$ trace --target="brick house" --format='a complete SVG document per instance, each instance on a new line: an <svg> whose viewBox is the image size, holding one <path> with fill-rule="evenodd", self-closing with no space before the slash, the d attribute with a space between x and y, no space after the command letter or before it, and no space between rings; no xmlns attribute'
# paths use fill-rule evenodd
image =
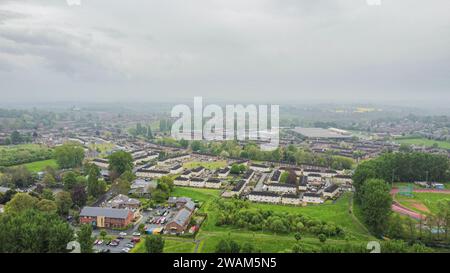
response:
<svg viewBox="0 0 450 273"><path fill-rule="evenodd" d="M80 213L79 219L80 223L85 224L92 224L97 227L102 228L123 228L131 224L134 216L134 214L131 210L123 209L108 208L94 207L84 207Z"/></svg>

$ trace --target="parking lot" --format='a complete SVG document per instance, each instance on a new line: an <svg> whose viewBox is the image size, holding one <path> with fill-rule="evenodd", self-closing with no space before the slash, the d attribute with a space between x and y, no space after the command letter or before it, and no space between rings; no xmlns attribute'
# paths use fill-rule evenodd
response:
<svg viewBox="0 0 450 273"><path fill-rule="evenodd" d="M94 248L95 252L116 253L125 253L129 252L133 247L134 249L135 244L141 240L140 236L135 236L127 234L128 235L122 236L120 235L116 238L111 241L104 241L99 239L95 241L94 246Z"/></svg>
<svg viewBox="0 0 450 273"><path fill-rule="evenodd" d="M140 224L145 224L145 230L151 230L160 228L164 228L165 225L174 218L179 209L173 208L158 207L149 211L143 211L140 221L135 223L133 227L125 231L111 230L106 230L108 234L108 237L112 238L112 241L102 240L98 239L94 245L94 249L96 252L113 253L125 253L131 251L135 244L136 238L143 239L139 236L133 236L139 233L138 229ZM96 229L92 234L97 238L99 238L101 229Z"/></svg>
<svg viewBox="0 0 450 273"><path fill-rule="evenodd" d="M158 228L162 228L169 222L173 219L178 211L176 208L166 208L160 207L148 212L142 223L144 223L146 227L146 230L150 230Z"/></svg>

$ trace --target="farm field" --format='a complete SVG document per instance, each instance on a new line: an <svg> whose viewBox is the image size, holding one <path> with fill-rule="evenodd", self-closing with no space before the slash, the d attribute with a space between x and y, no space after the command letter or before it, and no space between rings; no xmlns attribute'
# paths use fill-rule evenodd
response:
<svg viewBox="0 0 450 273"><path fill-rule="evenodd" d="M58 168L58 165L56 161L57 160L51 159L47 160L45 160L28 163L20 165L20 166L24 166L31 172L37 172L41 171L45 169L45 167L49 166L56 169Z"/></svg>
<svg viewBox="0 0 450 273"><path fill-rule="evenodd" d="M254 232L248 230L225 226L216 226L217 212L214 201L218 198L220 191L214 190L187 188L175 187L174 195L190 197L205 203L201 207L200 212L206 212L208 216L197 235L196 239L200 241L198 252L208 253L213 252L218 242L224 238L230 238L241 244L247 242L254 242L256 249L266 253L272 252L276 253L289 251L296 242L294 238L293 234L275 234L270 232L258 231ZM269 210L293 213L301 213L322 220L332 222L344 228L346 232L348 241L356 242L366 242L372 238L366 231L364 227L348 213L350 195L345 195L335 203L319 206L298 207L255 203L251 203L250 207L259 208ZM316 236L308 235L304 235L301 242L305 247L316 248L321 244ZM339 238L340 239L329 238L326 243L334 244L347 243L347 240Z"/></svg>
<svg viewBox="0 0 450 273"><path fill-rule="evenodd" d="M401 144L403 143L411 145L419 145L423 146L432 147L435 143L440 148L446 149L450 149L450 142L446 141L431 140L426 138L399 138L395 140L396 142Z"/></svg>
<svg viewBox="0 0 450 273"><path fill-rule="evenodd" d="M195 168L201 166L202 166L207 169L214 170L221 168L223 168L227 166L227 162L224 160L222 161L213 161L209 162L203 161L196 161L188 162L183 164L183 167L189 169Z"/></svg>

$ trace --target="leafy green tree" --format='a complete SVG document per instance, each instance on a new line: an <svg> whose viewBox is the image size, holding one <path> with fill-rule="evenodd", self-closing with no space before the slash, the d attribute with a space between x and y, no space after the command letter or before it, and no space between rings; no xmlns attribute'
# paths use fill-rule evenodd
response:
<svg viewBox="0 0 450 273"><path fill-rule="evenodd" d="M288 175L286 182L286 183L294 185L296 185L298 180L297 181L297 176L294 170L289 170Z"/></svg>
<svg viewBox="0 0 450 273"><path fill-rule="evenodd" d="M69 211L73 204L72 199L70 193L65 191L61 191L56 194L55 202L56 202L58 214L62 216L65 216L69 214Z"/></svg>
<svg viewBox="0 0 450 273"><path fill-rule="evenodd" d="M228 240L221 239L216 246L215 251L215 253L230 253L230 249L229 244L227 241Z"/></svg>
<svg viewBox="0 0 450 273"><path fill-rule="evenodd" d="M114 193L118 194L122 194L127 195L129 192L131 188L131 184L129 181L118 178L113 183L111 189Z"/></svg>
<svg viewBox="0 0 450 273"><path fill-rule="evenodd" d="M191 143L191 149L196 152L200 151L201 150L203 146L201 142L197 140L193 141Z"/></svg>
<svg viewBox="0 0 450 273"><path fill-rule="evenodd" d="M47 189L44 189L41 195L42 198L48 200L54 201L55 199L53 192L49 189L45 188Z"/></svg>
<svg viewBox="0 0 450 273"><path fill-rule="evenodd" d="M103 241L107 235L108 235L106 231L107 230L102 229L99 234L102 239Z"/></svg>
<svg viewBox="0 0 450 273"><path fill-rule="evenodd" d="M77 241L79 242L80 246L81 253L92 253L93 251L93 244L95 240L94 239L92 235L92 226L89 224L82 224L77 234Z"/></svg>
<svg viewBox="0 0 450 273"><path fill-rule="evenodd" d="M81 167L84 157L84 149L79 143L69 142L55 148L54 155L59 167L64 169Z"/></svg>
<svg viewBox="0 0 450 273"><path fill-rule="evenodd" d="M241 251L241 253L255 253L256 251L254 244L249 242L245 242L242 246Z"/></svg>
<svg viewBox="0 0 450 273"><path fill-rule="evenodd" d="M24 141L24 137L16 130L12 132L10 136L10 142L15 145L18 144L23 143Z"/></svg>
<svg viewBox="0 0 450 273"><path fill-rule="evenodd" d="M130 182L134 181L136 178L136 177L133 173L132 171L125 171L120 177L120 179Z"/></svg>
<svg viewBox="0 0 450 273"><path fill-rule="evenodd" d="M233 240L229 239L227 240L222 238L216 246L215 253L240 253L241 248L239 244Z"/></svg>
<svg viewBox="0 0 450 273"><path fill-rule="evenodd" d="M318 238L321 243L325 243L325 242L327 239L326 235L322 233L323 234L319 234L318 237Z"/></svg>
<svg viewBox="0 0 450 273"><path fill-rule="evenodd" d="M413 151L411 145L404 143L402 143L399 148L399 151L405 153L409 153Z"/></svg>
<svg viewBox="0 0 450 273"><path fill-rule="evenodd" d="M363 193L361 201L361 209L363 217L364 222L368 225L369 229L377 235L382 235L383 231L386 229L391 211L392 199L389 186L382 180L378 179L369 179L364 183L363 188Z"/></svg>
<svg viewBox="0 0 450 273"><path fill-rule="evenodd" d="M48 173L46 173L43 178L42 182L43 182L45 186L50 187L54 187L56 185L56 181L54 176L52 174Z"/></svg>
<svg viewBox="0 0 450 273"><path fill-rule="evenodd" d="M231 240L229 241L230 253L240 253L241 248L239 244L235 241L233 240Z"/></svg>
<svg viewBox="0 0 450 273"><path fill-rule="evenodd" d="M63 179L64 189L67 190L72 190L78 184L77 177L75 173L70 171L65 174L64 173Z"/></svg>
<svg viewBox="0 0 450 273"><path fill-rule="evenodd" d="M98 170L94 168L91 168L88 175L87 185L87 189L88 195L92 196L97 197L105 192L106 188L106 184L98 179Z"/></svg>
<svg viewBox="0 0 450 273"><path fill-rule="evenodd" d="M147 139L148 139L150 140L154 138L152 131L151 126L148 126L147 129L147 137L146 135Z"/></svg>
<svg viewBox="0 0 450 273"><path fill-rule="evenodd" d="M241 170L238 164L234 164L231 166L230 173L232 174L236 174L236 175L241 173Z"/></svg>
<svg viewBox="0 0 450 273"><path fill-rule="evenodd" d="M87 201L87 194L84 186L76 186L72 189L71 194L71 198L74 204L81 208L81 207L85 206L85 205Z"/></svg>
<svg viewBox="0 0 450 273"><path fill-rule="evenodd" d="M181 147L185 148L189 147L189 142L187 140L183 139L182 138L179 142Z"/></svg>
<svg viewBox="0 0 450 273"><path fill-rule="evenodd" d="M5 211L9 213L18 213L27 210L35 208L38 202L38 199L26 193L18 193L14 195L14 196L5 206Z"/></svg>
<svg viewBox="0 0 450 273"><path fill-rule="evenodd" d="M297 242L301 240L302 238L301 233L298 232L294 234L294 236Z"/></svg>
<svg viewBox="0 0 450 273"><path fill-rule="evenodd" d="M109 160L109 170L117 177L121 175L125 172L127 171L131 171L133 167L133 159L131 154L127 152L123 151L117 151L110 155Z"/></svg>
<svg viewBox="0 0 450 273"><path fill-rule="evenodd" d="M24 166L20 166L16 167L8 168L6 172L9 176L10 180L10 184L18 188L24 188L30 186L33 182L33 180L31 172Z"/></svg>
<svg viewBox="0 0 450 273"><path fill-rule="evenodd" d="M164 248L165 242L165 241L162 236L158 235L150 235L145 237L145 248L147 253L162 253Z"/></svg>
<svg viewBox="0 0 450 273"><path fill-rule="evenodd" d="M36 205L36 207L38 210L50 213L56 213L57 211L57 205L55 201L45 199L41 199Z"/></svg>
<svg viewBox="0 0 450 273"><path fill-rule="evenodd" d="M58 216L56 214L43 212L33 209L30 209L12 213L7 212L0 217L0 225L1 229L0 236L0 253L63 253L67 252L66 247L69 242L73 240L73 232L69 225Z"/></svg>
<svg viewBox="0 0 450 273"><path fill-rule="evenodd" d="M303 245L299 243L297 243L293 246L292 251L292 253L304 253L305 251Z"/></svg>

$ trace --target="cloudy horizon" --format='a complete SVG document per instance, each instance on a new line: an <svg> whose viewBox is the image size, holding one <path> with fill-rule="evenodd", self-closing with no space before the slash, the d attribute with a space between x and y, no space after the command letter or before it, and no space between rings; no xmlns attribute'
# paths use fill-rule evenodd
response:
<svg viewBox="0 0 450 273"><path fill-rule="evenodd" d="M381 0L381 6L369 6L366 0L287 0L283 1L267 0L213 0L185 1L177 0L155 1L81 0L81 5L68 5L66 0L0 0L0 93L3 102L35 102L80 101L96 102L188 100L194 96L230 101L343 102L371 102L412 103L445 106L450 98L450 2L443 0Z"/></svg>

